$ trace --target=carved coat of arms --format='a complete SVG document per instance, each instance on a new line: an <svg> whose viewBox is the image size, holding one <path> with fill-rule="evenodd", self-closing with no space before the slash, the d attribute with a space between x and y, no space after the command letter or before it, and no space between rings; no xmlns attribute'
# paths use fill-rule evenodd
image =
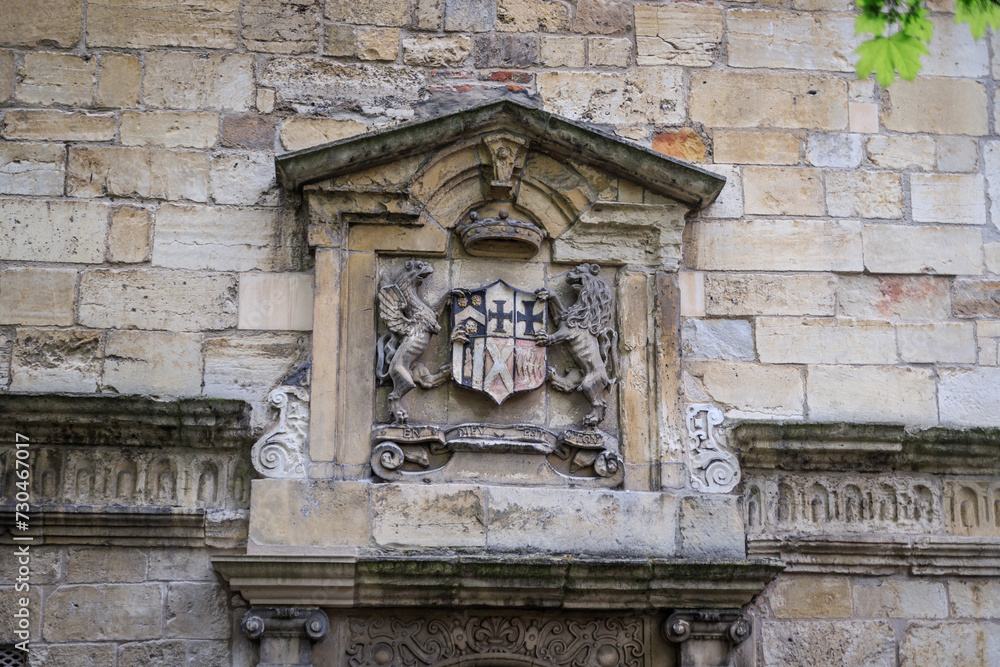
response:
<svg viewBox="0 0 1000 667"><path fill-rule="evenodd" d="M499 405L513 394L542 387L547 375L547 349L537 343L537 338L547 332L547 304L535 294L518 290L501 280L484 287L453 293L451 306L452 342L452 358L451 369L454 380L463 386L486 393Z"/></svg>

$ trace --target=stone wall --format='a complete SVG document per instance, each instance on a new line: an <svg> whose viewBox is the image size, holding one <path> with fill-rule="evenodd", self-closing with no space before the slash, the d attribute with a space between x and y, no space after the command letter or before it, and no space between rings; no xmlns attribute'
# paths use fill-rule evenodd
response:
<svg viewBox="0 0 1000 667"><path fill-rule="evenodd" d="M1000 427L1000 93L1000 38L973 41L964 26L952 26L950 2L934 0L935 37L920 80L883 89L853 76L853 3L843 0L773 0L692 4L603 0L280 0L183 0L168 8L145 1L51 0L43 10L28 0L7 0L0 22L0 390L16 394L135 395L240 399L251 404L258 431L271 419L266 394L311 349L313 269L299 200L277 186L272 157L499 95L512 95L727 177L721 198L687 223L680 285L684 399L718 404L729 420L882 422L959 427ZM240 612L210 570L205 547L180 550L65 546L38 551L38 660L44 665L77 664L84 650L102 664L213 664L248 664L246 647L230 621ZM994 580L873 572L873 576L793 573L777 581L758 604L758 664L927 664L924 655L962 655L961 665L1000 661L1000 631L996 619ZM621 188L619 201L643 195ZM132 609L127 620L105 614Z"/></svg>

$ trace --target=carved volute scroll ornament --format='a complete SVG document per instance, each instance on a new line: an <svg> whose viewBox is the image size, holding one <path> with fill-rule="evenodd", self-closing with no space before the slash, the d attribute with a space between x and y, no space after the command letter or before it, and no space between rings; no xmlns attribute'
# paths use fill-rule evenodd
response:
<svg viewBox="0 0 1000 667"><path fill-rule="evenodd" d="M266 477L279 478L306 478L308 464L309 402L309 391L304 387L282 385L271 391L268 397L269 402L280 411L278 421L273 428L258 440L251 449L251 460L254 467L258 472Z"/></svg>
<svg viewBox="0 0 1000 667"><path fill-rule="evenodd" d="M720 444L715 430L724 420L723 412L712 404L688 404L685 410L685 417L688 433L691 482L695 490L710 493L729 493L741 480L741 473L738 459Z"/></svg>
<svg viewBox="0 0 1000 667"><path fill-rule="evenodd" d="M394 386L388 397L389 408L395 422L405 424L409 415L400 403L403 396L417 386L426 389L431 389L447 381L451 366L446 365L433 374L418 359L426 350L433 335L440 332L439 320L448 302L448 294L433 308L421 299L417 292L423 281L433 273L433 268L425 262L415 259L407 261L393 279L384 281L378 293L380 317L390 331L379 339L377 347L377 376L381 379L389 378Z"/></svg>

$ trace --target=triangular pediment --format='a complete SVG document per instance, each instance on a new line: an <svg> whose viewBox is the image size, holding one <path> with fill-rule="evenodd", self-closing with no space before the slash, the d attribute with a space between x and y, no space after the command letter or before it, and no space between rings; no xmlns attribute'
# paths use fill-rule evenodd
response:
<svg viewBox="0 0 1000 667"><path fill-rule="evenodd" d="M531 143L531 150L547 153L557 160L577 162L628 180L655 194L676 200L689 209L700 209L715 201L725 182L724 178L581 124L511 99L506 99L463 109L431 118L407 123L277 157L276 162L278 178L283 187L294 190L306 185L433 152L476 136L503 133L526 139Z"/></svg>

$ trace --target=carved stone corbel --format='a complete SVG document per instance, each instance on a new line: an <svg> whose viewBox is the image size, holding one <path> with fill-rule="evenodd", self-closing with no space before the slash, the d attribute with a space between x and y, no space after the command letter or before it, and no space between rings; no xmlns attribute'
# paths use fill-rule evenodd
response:
<svg viewBox="0 0 1000 667"><path fill-rule="evenodd" d="M254 444L251 451L251 460L254 467L258 472L266 477L277 478L306 478L308 465L309 391L303 387L283 385L271 391L268 397L269 402L280 410L279 418L275 426Z"/></svg>
<svg viewBox="0 0 1000 667"><path fill-rule="evenodd" d="M688 435L688 451L691 468L690 472L692 485L695 490L707 493L729 493L741 480L741 472L738 459L720 443L715 430L725 420L722 411L710 404L688 404L685 409L685 418Z"/></svg>
<svg viewBox="0 0 1000 667"><path fill-rule="evenodd" d="M516 197L520 176L520 172L524 166L527 153L527 140L518 136L504 134L489 136L483 141L492 170L489 181L488 199L512 199Z"/></svg>
<svg viewBox="0 0 1000 667"><path fill-rule="evenodd" d="M321 641L329 631L329 620L325 612L315 607L287 607L259 608L255 607L246 612L241 621L241 630L251 641L260 641L260 661L257 667L284 667L312 665L311 652L313 643Z"/></svg>
<svg viewBox="0 0 1000 667"><path fill-rule="evenodd" d="M714 610L710 611L698 611L684 610L673 613L664 623L662 629L665 639L680 645L680 656L679 667L731 667L733 663L732 648L749 638L752 633L752 625L750 619L739 611Z"/></svg>

